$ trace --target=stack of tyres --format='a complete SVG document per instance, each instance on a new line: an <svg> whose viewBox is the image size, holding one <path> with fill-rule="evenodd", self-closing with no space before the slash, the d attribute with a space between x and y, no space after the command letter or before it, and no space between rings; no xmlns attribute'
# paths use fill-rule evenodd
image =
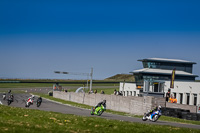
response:
<svg viewBox="0 0 200 133"><path fill-rule="evenodd" d="M181 117L182 119L186 119L187 118L188 112L181 112Z"/></svg>
<svg viewBox="0 0 200 133"><path fill-rule="evenodd" d="M197 120L200 121L200 114L197 114Z"/></svg>
<svg viewBox="0 0 200 133"><path fill-rule="evenodd" d="M195 113L191 113L192 119L193 120L197 121L198 119L197 114Z"/></svg>
<svg viewBox="0 0 200 133"><path fill-rule="evenodd" d="M169 108L169 116L174 117L175 117L176 114L175 109L171 108Z"/></svg>
<svg viewBox="0 0 200 133"><path fill-rule="evenodd" d="M186 120L192 120L192 116L193 115L189 114L186 116Z"/></svg>

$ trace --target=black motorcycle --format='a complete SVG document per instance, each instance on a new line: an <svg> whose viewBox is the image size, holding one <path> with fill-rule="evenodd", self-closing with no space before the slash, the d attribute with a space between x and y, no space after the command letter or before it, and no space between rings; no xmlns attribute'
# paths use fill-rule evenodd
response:
<svg viewBox="0 0 200 133"><path fill-rule="evenodd" d="M13 98L9 97L7 100L8 105L9 105L13 102Z"/></svg>
<svg viewBox="0 0 200 133"><path fill-rule="evenodd" d="M37 100L36 104L38 108L41 104L43 102L41 101L43 100Z"/></svg>

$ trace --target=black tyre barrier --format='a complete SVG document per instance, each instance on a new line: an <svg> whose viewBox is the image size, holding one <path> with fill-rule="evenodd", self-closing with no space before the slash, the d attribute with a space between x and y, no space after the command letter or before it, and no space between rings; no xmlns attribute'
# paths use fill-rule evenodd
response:
<svg viewBox="0 0 200 133"><path fill-rule="evenodd" d="M200 114L194 113L190 113L190 110L186 110L175 108L162 108L162 114L165 116L167 116L179 118L183 119L190 120L200 121Z"/></svg>

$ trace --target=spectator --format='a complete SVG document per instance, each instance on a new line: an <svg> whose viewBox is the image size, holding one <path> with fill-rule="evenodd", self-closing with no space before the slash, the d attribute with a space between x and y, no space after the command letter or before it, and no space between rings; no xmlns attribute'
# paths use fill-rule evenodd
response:
<svg viewBox="0 0 200 133"><path fill-rule="evenodd" d="M103 90L101 90L101 94L105 94Z"/></svg>
<svg viewBox="0 0 200 133"><path fill-rule="evenodd" d="M177 101L176 97L174 97L173 102L173 103L177 103Z"/></svg>
<svg viewBox="0 0 200 133"><path fill-rule="evenodd" d="M97 90L95 90L94 93L95 95L97 92Z"/></svg>
<svg viewBox="0 0 200 133"><path fill-rule="evenodd" d="M93 90L92 90L88 92L88 94L92 94L93 92Z"/></svg>
<svg viewBox="0 0 200 133"><path fill-rule="evenodd" d="M115 88L114 93L115 96L117 92Z"/></svg>
<svg viewBox="0 0 200 133"><path fill-rule="evenodd" d="M120 95L120 93L121 92L117 91L116 95Z"/></svg>
<svg viewBox="0 0 200 133"><path fill-rule="evenodd" d="M173 94L171 94L168 102L172 103L173 98Z"/></svg>
<svg viewBox="0 0 200 133"><path fill-rule="evenodd" d="M177 103L177 99L171 94L171 97L169 98L171 103Z"/></svg>
<svg viewBox="0 0 200 133"><path fill-rule="evenodd" d="M122 96L122 94L123 93L119 92L119 95Z"/></svg>
<svg viewBox="0 0 200 133"><path fill-rule="evenodd" d="M170 89L168 89L168 92L166 94L166 100L168 103L170 96Z"/></svg>

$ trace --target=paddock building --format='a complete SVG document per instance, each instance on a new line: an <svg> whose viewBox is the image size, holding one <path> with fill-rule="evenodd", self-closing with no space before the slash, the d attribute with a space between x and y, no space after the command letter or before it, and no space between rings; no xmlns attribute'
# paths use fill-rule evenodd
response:
<svg viewBox="0 0 200 133"><path fill-rule="evenodd" d="M200 82L195 82L195 78L199 76L192 73L193 69L193 65L197 62L193 62L184 60L175 59L153 58L146 58L148 59L143 59L137 60L143 63L143 69L135 70L131 72L135 77L135 81L134 83L126 82L120 82L120 86L119 90L123 95L124 96L146 96L165 97L165 96L169 89L172 95L173 94L177 99L177 103L197 106L200 102ZM170 88L170 86L172 75L172 71L175 70L175 76L173 88Z"/></svg>

